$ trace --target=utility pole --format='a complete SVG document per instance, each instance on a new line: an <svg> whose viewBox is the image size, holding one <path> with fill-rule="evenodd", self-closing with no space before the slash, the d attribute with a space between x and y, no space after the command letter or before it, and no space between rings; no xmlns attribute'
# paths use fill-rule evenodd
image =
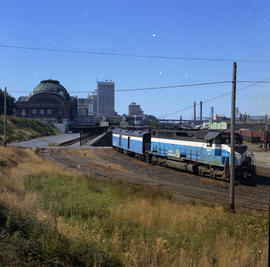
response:
<svg viewBox="0 0 270 267"><path fill-rule="evenodd" d="M265 118L265 126L264 141L264 146L266 152L267 150L267 138L268 124L268 118L266 113Z"/></svg>
<svg viewBox="0 0 270 267"><path fill-rule="evenodd" d="M6 115L7 111L7 107L6 94L6 88L5 86L4 93L4 147L6 147L6 129L7 119L6 120L7 113Z"/></svg>
<svg viewBox="0 0 270 267"><path fill-rule="evenodd" d="M269 211L268 217L269 215L268 220L269 218L268 229L268 266L270 266L270 193L269 195L269 209L268 213Z"/></svg>
<svg viewBox="0 0 270 267"><path fill-rule="evenodd" d="M194 102L194 123L196 120L196 102Z"/></svg>
<svg viewBox="0 0 270 267"><path fill-rule="evenodd" d="M237 63L233 61L233 66L232 85L232 93L231 112L231 155L230 174L230 209L233 214L235 211L235 194L234 190L235 182L235 113L236 93L236 79Z"/></svg>

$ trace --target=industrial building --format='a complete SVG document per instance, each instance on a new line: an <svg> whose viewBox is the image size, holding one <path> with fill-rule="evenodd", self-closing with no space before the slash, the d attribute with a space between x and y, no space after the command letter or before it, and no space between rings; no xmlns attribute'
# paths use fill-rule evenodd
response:
<svg viewBox="0 0 270 267"><path fill-rule="evenodd" d="M98 87L97 92L97 114L100 115L115 115L115 94L114 96L115 90L115 86L114 82L110 81L106 81L104 82L98 81L97 84Z"/></svg>

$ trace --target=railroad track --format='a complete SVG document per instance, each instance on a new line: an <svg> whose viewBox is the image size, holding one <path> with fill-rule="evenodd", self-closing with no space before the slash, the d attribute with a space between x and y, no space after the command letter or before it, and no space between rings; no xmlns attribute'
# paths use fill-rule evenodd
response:
<svg viewBox="0 0 270 267"><path fill-rule="evenodd" d="M63 142L59 144L60 147L65 146L69 146L78 142L80 142L80 137L77 138Z"/></svg>
<svg viewBox="0 0 270 267"><path fill-rule="evenodd" d="M105 179L125 181L137 185L141 185L157 187L172 193L178 196L196 200L211 201L217 202L224 205L228 204L229 195L228 184L216 184L199 179L199 177L192 177L192 175L186 176L181 180L181 177L178 171L161 169L165 175L164 179L155 179L155 178L133 172L122 170L115 170L106 166L106 162L103 161L99 162L94 162L86 158L75 156L71 153L67 153L67 154L56 151L54 152L47 152L44 156L67 167L76 169L80 174L87 175L91 173L101 176ZM246 185L238 185L235 189L235 199L236 207L258 210L259 211L267 211L269 207L269 195L270 191L269 188L263 188L249 187ZM172 173L176 172L180 181L174 182L166 180L166 174ZM156 168L156 166L148 166L152 168Z"/></svg>

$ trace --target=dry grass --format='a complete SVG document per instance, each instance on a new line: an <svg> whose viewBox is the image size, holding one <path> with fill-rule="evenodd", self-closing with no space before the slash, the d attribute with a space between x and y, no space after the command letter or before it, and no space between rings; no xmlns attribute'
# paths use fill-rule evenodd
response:
<svg viewBox="0 0 270 267"><path fill-rule="evenodd" d="M72 153L76 153L79 155L77 156L82 156L89 159L92 159L96 161L102 160L94 153L96 152L92 149L87 150L75 149L71 149ZM65 150L61 151L61 153L70 153L67 151L63 151Z"/></svg>
<svg viewBox="0 0 270 267"><path fill-rule="evenodd" d="M144 241L139 243L135 241L130 243L127 251L124 255L124 261L126 265L137 265L139 263L146 266L216 266L249 266L266 266L267 244L267 239L261 237L261 241L255 244L248 234L246 229L240 227L242 226L236 223L239 228L238 236L228 235L228 228L222 229L215 227L219 222L226 221L230 215L227 214L222 207L218 206L212 208L201 206L192 206L188 204L182 204L180 209L179 204L166 200L161 200L154 203L144 200L137 200L113 209L112 216L114 221L124 221L131 224L137 225L141 225L148 228L155 228L168 238L157 237L151 245ZM189 243L186 249L184 243L178 248L172 246L173 239L179 232L189 238ZM198 250L193 254L190 248L197 242L205 242L205 246L198 246ZM211 235L215 235L211 240ZM115 249L119 247L115 244ZM216 232L220 229L220 233ZM119 243L119 239L115 242ZM237 230L233 229L234 233ZM118 237L120 235L114 234Z"/></svg>
<svg viewBox="0 0 270 267"><path fill-rule="evenodd" d="M79 157L83 157L92 160L91 164L97 167L102 167L100 168L106 169L112 171L116 171L123 170L123 166L120 164L113 163L105 161L104 160L103 158L99 157L98 156L95 151L94 149L85 150L77 149L73 149L68 151L62 150L61 153L68 153L72 152L72 154L77 154L78 156ZM124 171L130 172L132 172L128 170L126 170ZM108 150L108 153L112 152Z"/></svg>
<svg viewBox="0 0 270 267"><path fill-rule="evenodd" d="M25 213L29 213L31 207L35 203L36 199L36 193L26 191L24 185L24 176L31 174L37 174L41 172L59 173L69 175L67 174L73 173L75 176L75 172L69 170L55 165L51 161L46 161L38 155L36 150L31 149L27 149L11 147L4 148L0 146L0 201L4 202L9 208L14 209L14 208L22 210Z"/></svg>
<svg viewBox="0 0 270 267"><path fill-rule="evenodd" d="M51 143L49 143L48 146L51 147L55 147L59 146L59 144L55 142Z"/></svg>
<svg viewBox="0 0 270 267"><path fill-rule="evenodd" d="M218 205L214 207L200 206L195 206L174 201L170 196L162 195L159 191L145 188L135 187L119 183L103 182L99 180L89 180L76 174L71 170L57 166L39 156L33 149L0 148L0 201L12 212L18 211L24 216L34 219L39 222L45 223L76 245L79 242L85 245L94 244L113 258L117 258L122 265L129 266L250 266L267 266L267 241L266 234L268 221L267 216L257 213L241 213L232 215ZM90 157L96 157L92 151L87 151ZM30 185L26 186L26 176ZM118 166L113 166L116 170Z"/></svg>

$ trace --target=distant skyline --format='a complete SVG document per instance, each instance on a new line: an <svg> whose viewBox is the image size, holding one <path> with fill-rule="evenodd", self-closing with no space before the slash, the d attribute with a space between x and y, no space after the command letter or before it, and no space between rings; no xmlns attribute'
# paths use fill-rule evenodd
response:
<svg viewBox="0 0 270 267"><path fill-rule="evenodd" d="M223 1L203 0L164 1L154 0L145 1L103 0L83 1L61 0L33 1L1 0L0 5L1 12L0 21L0 45L9 45L58 49L93 51L109 53L152 55L174 57L188 57L242 59L270 59L270 1L260 1L229 0ZM93 91L97 86L95 81L108 79L115 81L115 90L131 88L153 87L206 82L232 80L232 62L198 61L155 58L146 58L67 53L63 52L35 51L0 47L0 88L7 86L9 91L23 91L28 93L10 93L17 98L22 95L29 95L41 80L56 79L70 92ZM128 113L128 105L134 101L141 106L146 114L152 114L158 117L192 106L194 101L199 102L231 91L231 83L198 87L161 89L147 91L115 92L115 109L119 114ZM240 111L256 115L270 114L270 84L260 84L237 92L237 105ZM270 77L270 63L238 62L237 80L262 80ZM215 106L215 112L230 115L230 95L204 104L203 109L203 117L209 116L211 106ZM177 118L181 115L188 120L193 117L193 107L183 112L171 115L167 118ZM80 97L87 97L86 93L76 95ZM238 84L238 89L249 84Z"/></svg>

